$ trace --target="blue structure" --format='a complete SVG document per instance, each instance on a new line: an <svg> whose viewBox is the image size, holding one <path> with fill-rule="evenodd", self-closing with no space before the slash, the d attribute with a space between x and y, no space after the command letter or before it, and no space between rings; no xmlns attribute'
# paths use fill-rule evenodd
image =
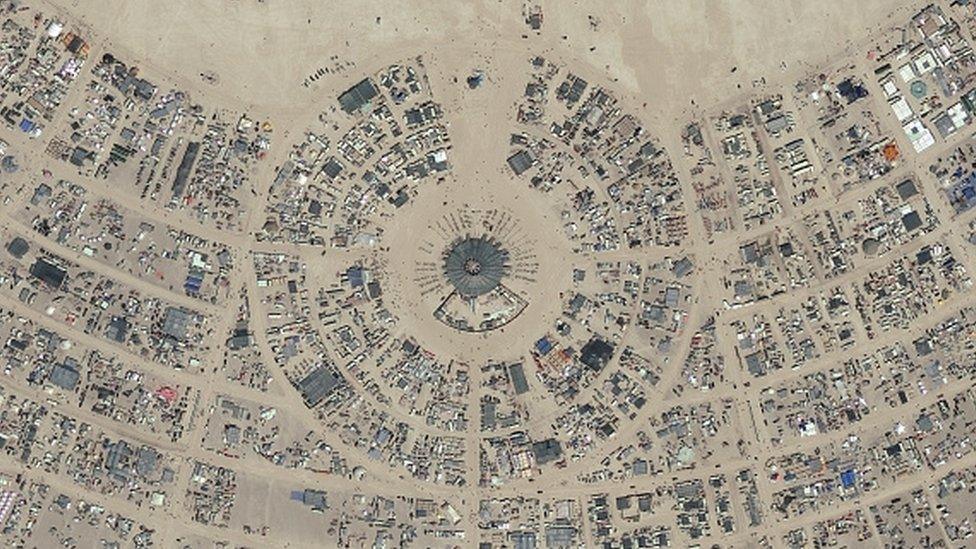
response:
<svg viewBox="0 0 976 549"><path fill-rule="evenodd" d="M545 356L551 350L553 346L547 337L543 337L535 343L535 349L540 355Z"/></svg>
<svg viewBox="0 0 976 549"><path fill-rule="evenodd" d="M855 485L856 475L853 470L847 470L842 473L840 478L843 488L850 488Z"/></svg>

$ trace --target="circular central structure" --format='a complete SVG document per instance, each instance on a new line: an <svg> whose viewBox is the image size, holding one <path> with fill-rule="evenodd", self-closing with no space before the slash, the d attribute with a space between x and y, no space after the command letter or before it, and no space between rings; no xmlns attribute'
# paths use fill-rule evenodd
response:
<svg viewBox="0 0 976 549"><path fill-rule="evenodd" d="M468 237L455 241L445 253L443 266L445 276L458 293L465 297L476 297L490 292L496 288L508 271L509 254L495 240L482 236L480 237Z"/></svg>

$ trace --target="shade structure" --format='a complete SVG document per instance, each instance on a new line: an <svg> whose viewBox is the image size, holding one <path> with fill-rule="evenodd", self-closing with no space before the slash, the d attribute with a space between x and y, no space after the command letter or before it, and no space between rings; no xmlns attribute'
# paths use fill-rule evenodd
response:
<svg viewBox="0 0 976 549"><path fill-rule="evenodd" d="M485 236L469 237L456 240L444 254L444 274L459 294L466 297L475 297L488 293L497 287L509 269L509 254L494 240Z"/></svg>

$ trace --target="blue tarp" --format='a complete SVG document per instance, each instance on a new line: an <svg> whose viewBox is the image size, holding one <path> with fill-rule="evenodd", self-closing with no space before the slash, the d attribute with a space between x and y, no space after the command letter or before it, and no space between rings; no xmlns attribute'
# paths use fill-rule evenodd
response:
<svg viewBox="0 0 976 549"><path fill-rule="evenodd" d="M854 486L856 476L854 470L847 470L841 474L841 481L844 488L849 488Z"/></svg>
<svg viewBox="0 0 976 549"><path fill-rule="evenodd" d="M197 291L201 288L203 279L200 277L191 275L187 277L184 284L184 288L190 290Z"/></svg>
<svg viewBox="0 0 976 549"><path fill-rule="evenodd" d="M547 338L543 337L536 342L535 347L537 351L542 355L547 354L552 348L552 344Z"/></svg>

